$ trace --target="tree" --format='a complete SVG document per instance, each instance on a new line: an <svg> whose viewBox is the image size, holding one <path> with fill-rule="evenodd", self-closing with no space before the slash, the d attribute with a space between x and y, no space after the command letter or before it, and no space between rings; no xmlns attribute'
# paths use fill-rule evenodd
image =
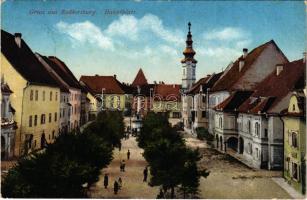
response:
<svg viewBox="0 0 307 200"><path fill-rule="evenodd" d="M200 177L206 177L210 174L205 169L201 169L197 166L197 162L201 159L198 150L192 150L187 147L182 137L177 130L170 125L167 117L159 114L149 113L143 122L143 126L137 139L140 147L144 148L144 156L150 167L151 177L149 184L152 186L161 186L166 191L171 190L170 198L175 198L175 188L178 187L183 194L184 199L189 196L193 198L197 197Z"/></svg>
<svg viewBox="0 0 307 200"><path fill-rule="evenodd" d="M101 138L106 142L112 146L112 147L119 146L122 138L124 137L124 124L123 119L122 112L116 111L101 111L98 115L96 120L88 125L84 130L85 133L90 134L94 134Z"/></svg>
<svg viewBox="0 0 307 200"><path fill-rule="evenodd" d="M64 134L59 136L53 144L49 145L43 152L32 154L19 160L17 166L11 169L5 178L2 184L2 195L5 197L16 197L39 198L78 198L87 196L84 192L83 184L87 183L89 186L98 180L100 169L108 165L112 159L112 148L104 143L102 139L94 135L86 134Z"/></svg>

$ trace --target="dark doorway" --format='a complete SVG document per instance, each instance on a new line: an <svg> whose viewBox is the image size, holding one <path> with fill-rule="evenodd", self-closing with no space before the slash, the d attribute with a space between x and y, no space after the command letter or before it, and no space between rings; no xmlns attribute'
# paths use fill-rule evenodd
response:
<svg viewBox="0 0 307 200"><path fill-rule="evenodd" d="M227 141L227 147L232 149L236 151L237 151L238 143L238 139L235 137L230 137Z"/></svg>
<svg viewBox="0 0 307 200"><path fill-rule="evenodd" d="M223 140L221 135L220 138L220 150L223 150Z"/></svg>

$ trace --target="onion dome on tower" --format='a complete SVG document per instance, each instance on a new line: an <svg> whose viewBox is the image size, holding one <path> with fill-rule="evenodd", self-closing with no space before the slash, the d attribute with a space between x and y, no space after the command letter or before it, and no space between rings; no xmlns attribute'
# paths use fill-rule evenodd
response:
<svg viewBox="0 0 307 200"><path fill-rule="evenodd" d="M189 30L187 35L186 46L185 51L184 49L183 53L185 57L185 58L181 60L181 63L185 63L189 61L191 61L193 63L197 63L197 60L194 59L194 56L196 53L193 48L193 43L191 31L190 32L191 27L191 23L189 21L188 26Z"/></svg>

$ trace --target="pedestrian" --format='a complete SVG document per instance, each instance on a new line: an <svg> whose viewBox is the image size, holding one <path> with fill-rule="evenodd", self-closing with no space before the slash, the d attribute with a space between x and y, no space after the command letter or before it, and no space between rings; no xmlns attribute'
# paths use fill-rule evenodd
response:
<svg viewBox="0 0 307 200"><path fill-rule="evenodd" d="M122 180L120 176L118 180L119 190L122 188Z"/></svg>
<svg viewBox="0 0 307 200"><path fill-rule="evenodd" d="M143 171L144 179L143 177L143 182L147 182L148 170L148 169L146 166L145 169Z"/></svg>
<svg viewBox="0 0 307 200"><path fill-rule="evenodd" d="M105 174L104 179L104 187L107 188L108 186L108 181L109 177L108 179L108 174Z"/></svg>
<svg viewBox="0 0 307 200"><path fill-rule="evenodd" d="M123 171L123 164L121 160L120 163L120 171Z"/></svg>
<svg viewBox="0 0 307 200"><path fill-rule="evenodd" d="M114 194L117 194L119 187L118 182L116 181L114 181Z"/></svg>
<svg viewBox="0 0 307 200"><path fill-rule="evenodd" d="M130 152L128 148L127 157L128 161L130 158Z"/></svg>
<svg viewBox="0 0 307 200"><path fill-rule="evenodd" d="M125 172L125 160L122 160L122 171Z"/></svg>

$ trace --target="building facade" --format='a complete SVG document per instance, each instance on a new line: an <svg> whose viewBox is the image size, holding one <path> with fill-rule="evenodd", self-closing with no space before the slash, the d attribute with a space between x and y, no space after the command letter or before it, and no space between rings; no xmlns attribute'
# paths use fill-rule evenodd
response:
<svg viewBox="0 0 307 200"><path fill-rule="evenodd" d="M294 92L290 99L288 107L284 114L283 121L284 119L284 167L283 174L286 181L295 189L304 195L306 192L306 130L306 95L301 91L297 91L299 92Z"/></svg>

